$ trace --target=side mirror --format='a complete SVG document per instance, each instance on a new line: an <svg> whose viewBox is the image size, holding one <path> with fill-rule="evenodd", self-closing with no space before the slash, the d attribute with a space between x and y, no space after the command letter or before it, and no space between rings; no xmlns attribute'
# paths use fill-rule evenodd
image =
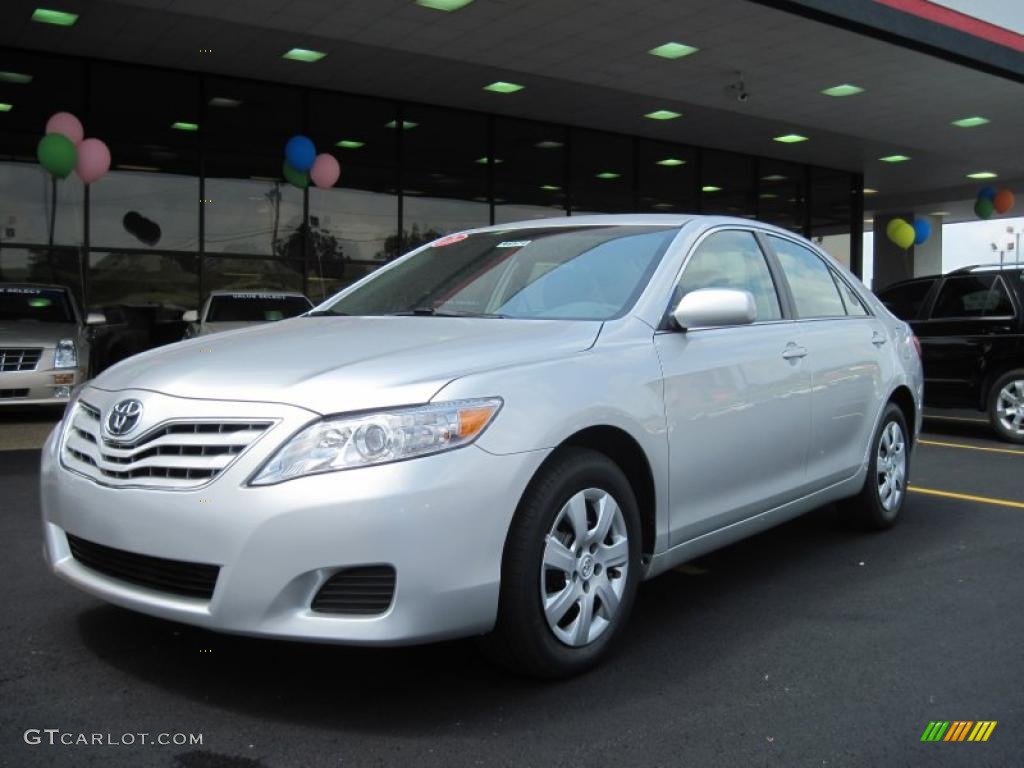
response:
<svg viewBox="0 0 1024 768"><path fill-rule="evenodd" d="M183 312L181 320L188 323L194 323L198 322L198 312L195 310L190 310Z"/></svg>
<svg viewBox="0 0 1024 768"><path fill-rule="evenodd" d="M85 319L85 324L89 326L100 325L105 324L107 321L105 314L98 312L88 312Z"/></svg>
<svg viewBox="0 0 1024 768"><path fill-rule="evenodd" d="M698 327L714 327L752 324L756 318L756 305L752 294L748 291L728 288L707 288L693 291L684 295L671 315L682 330Z"/></svg>

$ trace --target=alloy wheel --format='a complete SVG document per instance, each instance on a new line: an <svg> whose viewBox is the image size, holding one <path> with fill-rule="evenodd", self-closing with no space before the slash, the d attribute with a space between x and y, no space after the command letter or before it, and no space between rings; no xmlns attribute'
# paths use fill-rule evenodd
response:
<svg viewBox="0 0 1024 768"><path fill-rule="evenodd" d="M906 469L907 465L906 444L902 428L896 421L890 421L884 428L879 441L876 464L879 500L886 512L893 513L898 510L905 491Z"/></svg>
<svg viewBox="0 0 1024 768"><path fill-rule="evenodd" d="M1002 427L1011 435L1024 436L1024 380L1016 379L1006 383L999 392L996 402L996 415Z"/></svg>

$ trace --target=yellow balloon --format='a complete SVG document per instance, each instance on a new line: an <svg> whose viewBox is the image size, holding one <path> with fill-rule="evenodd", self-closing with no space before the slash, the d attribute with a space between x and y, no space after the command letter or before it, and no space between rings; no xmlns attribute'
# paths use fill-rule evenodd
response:
<svg viewBox="0 0 1024 768"><path fill-rule="evenodd" d="M916 237L916 233L913 227L906 222L900 219L901 225L895 230L895 237L891 238L894 243L903 250L907 250L913 245Z"/></svg>
<svg viewBox="0 0 1024 768"><path fill-rule="evenodd" d="M896 234L901 225L908 224L903 218L893 218L888 223L886 227L886 233L889 240L895 243L896 241Z"/></svg>

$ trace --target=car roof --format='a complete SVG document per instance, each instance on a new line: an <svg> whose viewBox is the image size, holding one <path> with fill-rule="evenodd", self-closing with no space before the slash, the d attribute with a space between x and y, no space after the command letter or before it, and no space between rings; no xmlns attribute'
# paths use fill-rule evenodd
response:
<svg viewBox="0 0 1024 768"><path fill-rule="evenodd" d="M521 221L500 224L465 230L472 233L502 232L513 230L526 230L540 228L595 226L674 226L678 227L695 222L707 227L729 225L766 230L785 235L806 238L790 230L755 219L731 216L687 214L630 214L598 214L565 216Z"/></svg>

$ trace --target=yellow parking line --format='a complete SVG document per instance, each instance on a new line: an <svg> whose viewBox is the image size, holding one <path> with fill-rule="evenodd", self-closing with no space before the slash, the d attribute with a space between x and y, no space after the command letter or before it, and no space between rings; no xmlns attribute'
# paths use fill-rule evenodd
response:
<svg viewBox="0 0 1024 768"><path fill-rule="evenodd" d="M986 419L966 417L949 416L928 414L924 414L924 419L935 419L955 421L961 421L975 423L987 424L990 422Z"/></svg>
<svg viewBox="0 0 1024 768"><path fill-rule="evenodd" d="M1024 509L1024 502L972 495L925 488L911 485L907 488L912 492L942 497L975 502L993 505Z"/></svg>
<svg viewBox="0 0 1024 768"><path fill-rule="evenodd" d="M1005 448L996 448L940 441L921 439L918 442L923 445L966 449L989 452L1004 453L1015 455L1024 455L1024 450L1020 450Z"/></svg>

